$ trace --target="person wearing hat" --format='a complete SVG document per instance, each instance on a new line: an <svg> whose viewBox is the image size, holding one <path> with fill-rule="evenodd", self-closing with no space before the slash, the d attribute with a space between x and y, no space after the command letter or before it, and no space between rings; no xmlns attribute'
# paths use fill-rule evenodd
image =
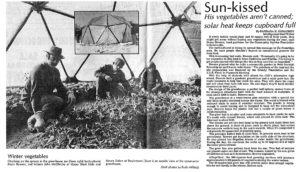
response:
<svg viewBox="0 0 300 172"><path fill-rule="evenodd" d="M143 74L141 80L140 86L141 86L143 92L152 92L156 93L157 92L162 88L163 84L163 82L159 72L156 68L156 65L152 62L151 62L146 70Z"/></svg>
<svg viewBox="0 0 300 172"><path fill-rule="evenodd" d="M99 68L99 69L95 71L95 77L97 78L96 83L96 98L97 100L102 99L104 99L110 96L111 97L122 97L132 92L132 89L125 77L125 75L121 70L125 63L124 62L121 58L116 58L112 65L109 64Z"/></svg>
<svg viewBox="0 0 300 172"><path fill-rule="evenodd" d="M64 58L62 55L62 49L56 46L52 46L49 51L45 51L46 53L46 61L34 67L30 74L28 79L26 82L22 99L24 102L24 107L27 112L34 113L28 120L28 129L32 132L42 130L45 125L46 120L52 118L57 118L64 110L69 109L74 105L76 99L72 91L67 91L67 90L62 83L59 71L56 67L60 60ZM53 91L56 90L56 92Z"/></svg>

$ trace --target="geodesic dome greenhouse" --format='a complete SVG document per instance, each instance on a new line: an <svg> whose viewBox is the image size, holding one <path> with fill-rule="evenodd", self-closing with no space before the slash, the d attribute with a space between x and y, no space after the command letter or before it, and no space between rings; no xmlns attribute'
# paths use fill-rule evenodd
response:
<svg viewBox="0 0 300 172"><path fill-rule="evenodd" d="M132 39L130 29L130 24L124 17L108 14L105 15L93 18L87 24L82 31L82 34L81 43L86 44L108 44L125 43L132 42Z"/></svg>

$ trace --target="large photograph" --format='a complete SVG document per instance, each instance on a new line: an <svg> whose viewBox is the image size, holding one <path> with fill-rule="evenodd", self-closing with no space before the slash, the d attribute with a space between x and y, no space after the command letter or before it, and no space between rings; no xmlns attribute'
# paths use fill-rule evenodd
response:
<svg viewBox="0 0 300 172"><path fill-rule="evenodd" d="M155 149L201 149L201 34L200 9L200 3L194 2L142 2L115 2L111 1L99 2L36 2L6 2L6 37L7 41L6 54L6 149L110 149L114 148ZM111 16L139 16L128 20L130 24L121 24L130 31L129 36L135 35L136 39L121 44L128 47L133 46L138 53L128 53L111 48L121 43L111 44L115 37L107 25L99 33L98 38L101 46L108 48L91 53L92 47L77 53L76 45L85 46L96 43L94 39L89 39L93 43L86 43L85 31L93 35L93 26L80 23L94 23L87 16L103 16L107 19L116 21L121 18ZM134 24L138 29L138 34L134 34L130 29ZM122 36L128 32L125 30L118 35ZM107 33L106 37L101 37L102 33ZM81 19L76 22L77 16ZM112 50L114 53L105 53ZM78 36L79 30L82 34Z"/></svg>

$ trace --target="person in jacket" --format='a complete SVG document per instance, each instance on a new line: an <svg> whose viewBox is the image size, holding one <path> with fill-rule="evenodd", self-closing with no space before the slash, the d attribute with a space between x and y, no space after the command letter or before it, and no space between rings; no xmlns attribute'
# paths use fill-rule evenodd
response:
<svg viewBox="0 0 300 172"><path fill-rule="evenodd" d="M103 99L110 97L122 97L127 95L131 93L132 89L128 81L126 80L125 75L121 70L125 63L124 62L121 58L116 58L112 65L110 64L105 65L101 67L97 70L95 71L96 83L96 100Z"/></svg>
<svg viewBox="0 0 300 172"><path fill-rule="evenodd" d="M30 73L25 85L24 89L24 93L22 95L23 104L26 111L33 114L28 120L28 128L30 132L40 131L43 130L46 120L52 118L57 118L62 112L71 108L75 104L76 99L72 91L68 91L64 86L60 78L60 72L56 67L60 60L64 58L61 53L62 53L62 49L56 46L52 46L49 51L45 51L46 53L46 61L34 67Z"/></svg>
<svg viewBox="0 0 300 172"><path fill-rule="evenodd" d="M156 93L161 90L161 89L163 86L163 82L159 72L156 68L156 65L152 62L151 62L146 70L143 74L142 76L140 85L142 89L142 91L147 92L151 92Z"/></svg>

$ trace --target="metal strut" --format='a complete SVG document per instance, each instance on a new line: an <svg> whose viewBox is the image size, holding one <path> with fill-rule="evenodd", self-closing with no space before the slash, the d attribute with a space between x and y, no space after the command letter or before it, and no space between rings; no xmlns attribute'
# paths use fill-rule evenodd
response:
<svg viewBox="0 0 300 172"><path fill-rule="evenodd" d="M88 27L93 43L95 44L95 42L90 28L90 24Z"/></svg>
<svg viewBox="0 0 300 172"><path fill-rule="evenodd" d="M201 67L200 62L198 61L196 56L190 44L183 31L180 25L179 28L183 37L184 37L184 39L187 45L195 60L199 68Z"/></svg>
<svg viewBox="0 0 300 172"><path fill-rule="evenodd" d="M116 6L117 2L118 1L114 1L113 10L111 11L115 11Z"/></svg>
<svg viewBox="0 0 300 172"><path fill-rule="evenodd" d="M105 27L101 34L96 42L97 43L98 43L104 33L106 29L106 27Z"/></svg>
<svg viewBox="0 0 300 172"><path fill-rule="evenodd" d="M129 65L123 54L121 54L122 57L130 72L132 78L134 78L134 74Z"/></svg>
<svg viewBox="0 0 300 172"><path fill-rule="evenodd" d="M107 27L108 29L112 34L117 41L117 43L121 43L120 42L116 36L115 35L110 28L111 27Z"/></svg>
<svg viewBox="0 0 300 172"><path fill-rule="evenodd" d="M49 29L45 19L41 11L40 10L40 14L42 19L47 31L49 36L51 40L53 45L55 46L55 42L54 41L51 33ZM68 80L69 77L65 68L62 61L60 59L60 62L64 71L65 75L66 74Z"/></svg>
<svg viewBox="0 0 300 172"><path fill-rule="evenodd" d="M73 77L76 78L76 76L81 69L84 64L90 56L90 54L88 54L85 59L80 66L76 72Z"/></svg>
<svg viewBox="0 0 300 172"><path fill-rule="evenodd" d="M50 38L53 45L55 46L56 45L54 41L51 33L45 19L41 11L40 13L41 17L46 28L48 34Z"/></svg>
<svg viewBox="0 0 300 172"><path fill-rule="evenodd" d="M123 39L124 39L128 26L126 24L125 29L125 30L123 34Z"/></svg>
<svg viewBox="0 0 300 172"><path fill-rule="evenodd" d="M84 33L82 37L81 38L81 44L83 40L83 38L85 35L88 28L88 27L89 26L85 27Z"/></svg>
<svg viewBox="0 0 300 172"><path fill-rule="evenodd" d="M48 7L46 7L46 4L48 4L48 2L40 1L28 2L30 1L24 1L22 2L30 5L34 8L35 8L34 10L38 12L38 13L43 10L50 11L55 13L60 14L67 17L72 18L74 19L75 17L73 15L69 14L66 13L56 9Z"/></svg>
<svg viewBox="0 0 300 172"><path fill-rule="evenodd" d="M22 2L33 6L34 4L32 2L26 1L24 1Z"/></svg>
<svg viewBox="0 0 300 172"><path fill-rule="evenodd" d="M75 19L75 17L74 16L61 11L48 7L43 7L44 10L50 11L55 13L60 14L67 17Z"/></svg>
<svg viewBox="0 0 300 172"><path fill-rule="evenodd" d="M140 24L139 27L147 26L151 26L165 24L172 24L172 21L167 21L163 22L159 22L146 24Z"/></svg>
<svg viewBox="0 0 300 172"><path fill-rule="evenodd" d="M159 44L152 56L149 61L151 62L155 56L162 44L172 29L173 27L174 26L170 26L170 27L165 35ZM139 75L139 79L140 78L142 74L143 74L146 69L146 66Z"/></svg>
<svg viewBox="0 0 300 172"><path fill-rule="evenodd" d="M170 8L166 2L163 2L170 14L171 14L172 18L176 18L175 17L173 13Z"/></svg>
<svg viewBox="0 0 300 172"><path fill-rule="evenodd" d="M19 33L22 29L26 23L30 16L33 11L33 9L31 8L27 15L22 22L18 28L16 32L8 44L6 48L6 51L8 51L10 47Z"/></svg>

